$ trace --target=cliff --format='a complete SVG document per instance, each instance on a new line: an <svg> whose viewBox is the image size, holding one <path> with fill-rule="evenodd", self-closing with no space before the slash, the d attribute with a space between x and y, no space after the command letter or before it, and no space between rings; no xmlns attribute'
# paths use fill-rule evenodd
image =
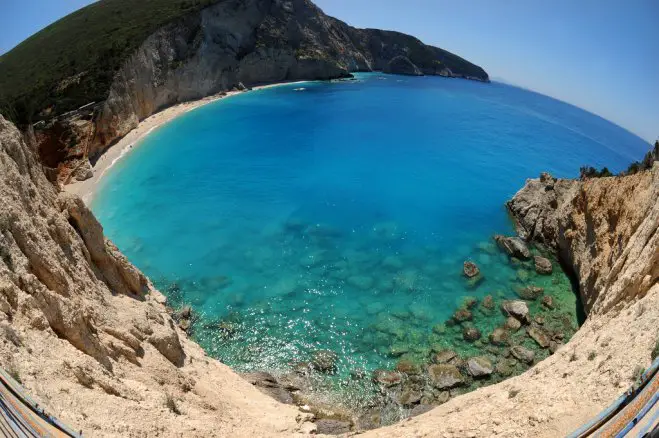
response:
<svg viewBox="0 0 659 438"><path fill-rule="evenodd" d="M14 375L49 412L90 436L277 436L305 435L317 427L309 422L310 415L266 397L224 365L209 358L175 326L164 304L165 298L104 238L100 225L79 198L60 192L47 180L33 150L23 140L17 129L0 117L0 365ZM456 398L420 416L386 428L369 431L364 436L477 436L520 436L549 437L566 435L605 407L628 388L643 367L647 367L656 344L659 315L659 286L657 282L657 240L659 233L659 164L652 169L630 176L579 181L556 180L546 175L528 182L508 205L525 237L554 248L579 278L580 290L591 310L585 323L568 344L524 374Z"/></svg>
<svg viewBox="0 0 659 438"><path fill-rule="evenodd" d="M0 58L0 105L4 114L21 124L38 122L36 126L40 157L48 167L59 168L59 183L88 178L87 158L94 162L112 143L135 127L139 121L168 106L239 87L280 81L343 78L356 71L384 71L393 73L455 77L489 81L487 73L481 68L447 51L424 44L416 38L402 33L372 29L357 29L326 15L309 0L230 0L197 2L181 1L181 12L172 11L172 0L153 0L136 5L125 0L108 0L89 6L53 24ZM33 76L39 80L25 82ZM35 54L41 61L34 64Z"/></svg>
<svg viewBox="0 0 659 438"><path fill-rule="evenodd" d="M556 179L544 173L539 179L531 179L507 204L522 237L554 249L566 268L574 272L588 317L582 327L566 345L522 375L453 399L425 414L386 428L366 432L365 437L468 436L544 437L566 436L606 408L625 391L651 362L651 352L659 343L659 161L649 170L625 177L595 178L583 181Z"/></svg>
<svg viewBox="0 0 659 438"><path fill-rule="evenodd" d="M209 358L176 327L164 305L165 299L136 268L132 266L110 241L104 238L102 227L79 198L58 191L46 178L32 150L24 143L18 130L0 116L0 365L22 383L46 410L89 436L217 436L219 430L223 436L292 435L305 426L298 410L282 405L263 395L225 366Z"/></svg>
<svg viewBox="0 0 659 438"><path fill-rule="evenodd" d="M624 177L591 178L583 181L556 179L546 174L535 180L529 180L507 205L516 220L518 232L524 238L542 243L556 252L565 265L570 268L577 279L585 311L603 314L644 296L659 277L659 165L655 164L651 170Z"/></svg>

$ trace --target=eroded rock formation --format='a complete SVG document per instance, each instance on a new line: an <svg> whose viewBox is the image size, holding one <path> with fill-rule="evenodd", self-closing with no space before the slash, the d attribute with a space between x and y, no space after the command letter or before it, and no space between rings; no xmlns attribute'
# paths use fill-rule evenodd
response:
<svg viewBox="0 0 659 438"><path fill-rule="evenodd" d="M264 396L228 368L209 358L176 327L164 306L165 298L152 287L147 278L129 262L103 234L102 227L79 198L59 191L47 180L34 152L26 145L17 129L0 116L0 366L15 376L48 411L90 436L215 436L220 429L225 436L250 436L295 433L305 426L296 421L299 412Z"/></svg>
<svg viewBox="0 0 659 438"><path fill-rule="evenodd" d="M517 222L519 234L524 238L542 243L558 253L564 264L572 269L578 280L582 299L586 312L606 313L613 308L643 297L659 278L659 165L655 164L652 170L624 177L593 178L584 181L556 179L545 173L539 179L529 180L507 205Z"/></svg>
<svg viewBox="0 0 659 438"><path fill-rule="evenodd" d="M557 252L567 269L572 269L579 282L579 288L588 316L584 324L568 343L557 348L556 352L523 374L500 383L453 399L442 405L408 421L385 428L368 432L363 436L396 437L435 436L456 437L472 436L545 437L565 436L596 415L622 394L651 362L651 353L659 340L659 162L651 170L624 177L595 178L582 181L556 179L547 174L529 181L507 205L517 222L520 236L527 240L542 244ZM525 302L506 302L502 310L526 322ZM515 360L533 362L533 351L515 345L510 352ZM536 342L546 344L545 334L532 326L530 334ZM543 306L552 306L551 301L543 301Z"/></svg>

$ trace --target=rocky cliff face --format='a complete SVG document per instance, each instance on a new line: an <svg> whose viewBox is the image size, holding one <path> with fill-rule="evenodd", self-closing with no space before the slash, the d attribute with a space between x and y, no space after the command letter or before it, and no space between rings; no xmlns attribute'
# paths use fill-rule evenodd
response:
<svg viewBox="0 0 659 438"><path fill-rule="evenodd" d="M174 324L164 305L164 297L154 290L145 276L129 263L110 241L104 238L102 227L79 198L58 191L46 178L34 152L24 143L18 130L0 116L0 365L21 381L48 411L90 436L96 435L111 436L210 436L222 428L228 435L253 436L260 434L292 433L299 429L296 410L278 404L262 395L226 367L206 357L199 347L187 340Z"/></svg>
<svg viewBox="0 0 659 438"><path fill-rule="evenodd" d="M308 415L268 398L225 366L209 358L176 327L163 304L163 298L103 235L101 226L78 198L58 192L46 178L32 151L23 141L17 129L0 117L0 365L14 375L48 411L90 436L289 436L314 431ZM549 437L566 435L612 402L631 385L639 368L647 367L657 340L658 305L657 260L659 165L633 176L579 181L555 180L547 175L528 182L509 204L524 236L556 249L579 277L581 291L591 311L584 325L568 343L524 374L456 398L418 417L389 427L368 432L364 436L510 436Z"/></svg>
<svg viewBox="0 0 659 438"><path fill-rule="evenodd" d="M346 77L356 71L384 71L392 73L423 75L438 75L488 81L488 75L483 69L447 51L426 45L414 37L400 33L370 29L357 29L326 15L309 0L225 0L164 26L150 36L117 72L107 97L86 127L93 132L90 142L85 143L82 155L94 161L116 140L134 128L138 122L165 107L181 102L200 98L236 87L241 83L247 86L263 83L308 79L329 79ZM83 178L85 173L69 176L82 165L80 151L73 148L50 167L68 162L60 171L60 182ZM42 136L45 144L61 142L57 132L47 128ZM52 158L62 155L63 147L53 151L46 146L43 155Z"/></svg>
<svg viewBox="0 0 659 438"><path fill-rule="evenodd" d="M595 178L584 181L555 179L545 173L538 179L530 179L508 204L521 236L555 250L566 267L575 274L588 316L584 324L567 344L525 373L495 385L455 398L427 413L399 424L365 433L365 437L470 436L544 437L566 436L598 414L629 388L642 370L649 366L653 349L659 345L659 162L652 169L624 177Z"/></svg>
<svg viewBox="0 0 659 438"><path fill-rule="evenodd" d="M606 313L616 306L642 298L659 278L659 164L655 163L651 170L624 177L594 178L583 181L555 179L544 173L540 179L529 180L507 205L517 222L519 234L524 238L542 243L556 251L566 266L570 267L578 280L582 300L586 312Z"/></svg>

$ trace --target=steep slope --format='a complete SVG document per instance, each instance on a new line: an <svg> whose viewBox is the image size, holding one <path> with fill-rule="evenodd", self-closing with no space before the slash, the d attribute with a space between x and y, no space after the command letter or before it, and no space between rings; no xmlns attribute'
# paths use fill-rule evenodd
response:
<svg viewBox="0 0 659 438"><path fill-rule="evenodd" d="M172 0L151 0L125 7L125 0L106 0L94 4L48 27L0 58L0 111L20 124L36 123L40 159L49 167L58 169L59 183L88 178L91 174L87 157L93 162L115 141L136 126L139 121L170 105L203 97L244 85L303 79L328 79L349 77L351 72L381 70L393 73L438 75L488 81L488 75L483 69L447 51L426 45L414 37L396 32L354 28L325 14L309 0L229 0L181 3L181 14L171 9ZM148 7L158 9L154 18L144 19Z"/></svg>
<svg viewBox="0 0 659 438"><path fill-rule="evenodd" d="M451 400L427 413L402 423L366 433L366 437L468 436L545 437L566 436L600 412L624 392L651 362L651 352L659 340L659 161L651 170L624 177L596 178L585 181L555 179L546 174L528 181L508 204L521 236L554 249L567 267L575 273L588 315L586 322L568 343L524 374Z"/></svg>
<svg viewBox="0 0 659 438"><path fill-rule="evenodd" d="M267 398L225 366L209 358L177 329L162 303L164 299L103 235L101 226L78 198L59 192L47 181L39 164L15 127L0 118L0 365L18 378L48 411L91 436L289 436L313 430L307 415ZM586 322L568 344L524 374L456 398L418 417L389 427L368 432L365 436L518 436L549 437L565 435L605 407L628 388L640 369L649 365L651 350L656 346L659 323L659 286L657 280L659 221L659 164L652 169L631 176L580 181L556 180L547 175L529 181L508 205L526 237L555 248L580 278L580 289L591 311Z"/></svg>
<svg viewBox="0 0 659 438"><path fill-rule="evenodd" d="M57 191L45 177L33 153L23 141L17 129L0 117L0 365L24 384L41 406L87 436L224 436L291 435L299 429L297 410L280 404L263 395L225 366L209 358L176 327L163 304L165 298L152 288L148 280L121 255L111 242L104 238L102 228L79 198Z"/></svg>
<svg viewBox="0 0 659 438"><path fill-rule="evenodd" d="M567 267L571 267L578 280L582 301L586 312L604 314L629 302L643 297L659 278L659 167L656 163L652 170L624 177L593 178L584 181L555 179L545 173L539 180L529 180L526 185L507 205L517 221L519 234L527 239L541 242L556 251Z"/></svg>
<svg viewBox="0 0 659 438"><path fill-rule="evenodd" d="M240 49L223 54L238 60L261 48L284 50L299 59L325 60L345 70L372 69L382 70L386 62L399 55L406 55L424 71L433 75L445 66L458 75L487 80L487 75L482 69L448 52L425 45L413 37L393 32L354 29L342 22L327 16L309 0L252 0L246 1L224 0L148 0L137 2L126 0L105 0L90 5L52 24L0 57L0 102L4 104L4 113L19 123L32 122L71 110L93 101L105 100L118 70L149 36L166 25L181 22L196 28L188 40L178 41L195 51L195 44L205 43L231 49L239 43ZM208 15L215 23L200 23L199 11L215 4L215 13ZM212 27L215 39L197 38L200 26ZM345 61L353 55L369 58L374 66L368 67L361 58L350 64ZM175 58L171 62L176 63L185 59ZM355 53L354 44L360 53Z"/></svg>

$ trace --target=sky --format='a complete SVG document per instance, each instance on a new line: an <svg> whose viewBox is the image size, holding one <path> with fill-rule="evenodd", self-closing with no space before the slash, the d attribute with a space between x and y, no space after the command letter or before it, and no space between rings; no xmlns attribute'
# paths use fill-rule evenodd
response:
<svg viewBox="0 0 659 438"><path fill-rule="evenodd" d="M659 138L659 0L418 0L314 0L325 12L358 27L374 27L410 33L427 43L449 50L483 67L493 80L500 80L545 94L580 107L614 122L650 142ZM87 0L0 0L0 53L4 53L32 34L54 21L91 2Z"/></svg>

